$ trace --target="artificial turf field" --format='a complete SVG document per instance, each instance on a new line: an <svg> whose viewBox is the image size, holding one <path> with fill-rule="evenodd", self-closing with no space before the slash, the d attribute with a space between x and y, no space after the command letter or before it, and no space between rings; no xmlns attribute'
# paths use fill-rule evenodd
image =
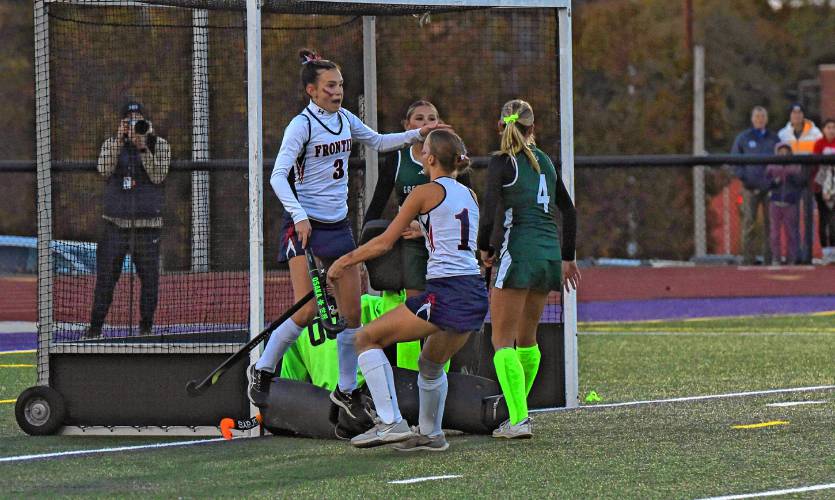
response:
<svg viewBox="0 0 835 500"><path fill-rule="evenodd" d="M429 497L694 498L768 491L835 483L835 388L693 401L579 409L535 415L535 439L515 442L498 441L486 436L451 435L448 452L405 454L385 448L357 450L342 442L270 437L136 451L128 451L19 462L0 462L1 497L45 496L270 497ZM656 323L582 324L579 340L581 394L594 390L604 399L598 404L788 388L835 385L835 316L802 316ZM12 404L0 404L0 457L180 441L185 438L27 437L16 428ZM0 354L0 400L13 399L35 380L35 368L15 366L34 364L34 354ZM834 498L835 488L789 495L795 498ZM410 484L392 484L388 481L448 475L461 477ZM762 428L737 429L732 426L770 422L786 422ZM782 407L767 406L774 403L802 401L823 403Z"/></svg>

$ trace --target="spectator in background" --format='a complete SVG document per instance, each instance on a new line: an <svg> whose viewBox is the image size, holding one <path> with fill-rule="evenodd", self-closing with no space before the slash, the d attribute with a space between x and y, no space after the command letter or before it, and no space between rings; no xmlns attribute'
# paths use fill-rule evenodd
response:
<svg viewBox="0 0 835 500"><path fill-rule="evenodd" d="M770 220L770 233L769 237L772 256L772 265L779 265L781 261L781 233L785 231L787 245L786 248L785 263L791 265L796 262L798 246L797 236L798 214L798 205L804 181L800 164L785 165L769 164L766 170L766 176L771 185L769 210ZM786 143L780 142L775 147L774 153L778 155L792 155L792 148Z"/></svg>
<svg viewBox="0 0 835 500"><path fill-rule="evenodd" d="M141 282L140 305L140 334L150 334L157 303L159 275L160 239L164 193L162 185L170 167L170 148L168 142L156 136L152 124L146 120L142 105L132 100L121 108L121 118L116 135L106 140L102 146L97 164L97 170L105 179L102 235L97 247L97 275L89 330L84 334L85 338L101 337L103 324L113 299L113 292L121 273L125 256L130 253Z"/></svg>
<svg viewBox="0 0 835 500"><path fill-rule="evenodd" d="M835 165L821 165L813 168L812 186L817 204L819 216L819 232L820 244L823 249L824 263L835 263ZM823 124L823 137L816 142L812 152L817 155L835 155L835 119L829 118Z"/></svg>
<svg viewBox="0 0 835 500"><path fill-rule="evenodd" d="M766 177L766 165L740 165L735 167L735 175L741 180L743 187L743 226L742 230L743 252L743 262L748 265L756 264L756 255L753 238L759 206L762 205L765 237L765 243L763 251L765 263L769 263L771 259L770 247L768 243L769 231L769 217L768 200L770 183ZM752 109L751 116L752 127L737 136L731 150L731 154L750 155L772 155L775 147L779 140L777 135L767 129L768 115L766 109L761 106L757 106Z"/></svg>
<svg viewBox="0 0 835 500"><path fill-rule="evenodd" d="M803 107L797 103L790 105L790 118L785 127L778 132L779 140L790 145L795 155L806 154L812 154L815 142L823 136L820 131L811 120L806 119ZM804 231L802 237L798 237L799 245L799 263L810 264L812 260L813 218L813 201L811 185L810 166L802 167L804 179L804 187L801 194L800 206L802 207Z"/></svg>

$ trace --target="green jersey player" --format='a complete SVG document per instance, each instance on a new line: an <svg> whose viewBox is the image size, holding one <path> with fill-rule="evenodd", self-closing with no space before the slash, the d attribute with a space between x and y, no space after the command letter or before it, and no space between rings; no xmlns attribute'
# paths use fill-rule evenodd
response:
<svg viewBox="0 0 835 500"><path fill-rule="evenodd" d="M481 210L479 244L482 260L487 267L497 265L495 286L491 293L492 342L495 350L494 362L498 378L508 406L510 418L494 431L494 437L513 438L528 438L532 436L527 407L527 398L537 373L541 356L536 341L537 326L550 291L561 291L563 278L566 286L576 288L580 274L575 262L576 210L550 159L534 143L534 115L530 104L521 100L512 100L503 105L499 125L501 132L501 149L490 159L485 200ZM503 228L503 240L497 253L491 242L494 220L500 217ZM555 217L558 209L562 213L563 229L562 245Z"/></svg>

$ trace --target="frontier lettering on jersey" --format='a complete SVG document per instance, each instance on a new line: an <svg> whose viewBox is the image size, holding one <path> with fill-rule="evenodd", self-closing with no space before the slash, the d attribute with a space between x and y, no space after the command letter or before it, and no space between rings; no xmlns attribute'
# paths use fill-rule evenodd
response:
<svg viewBox="0 0 835 500"><path fill-rule="evenodd" d="M329 144L319 144L315 145L315 157L324 157L335 154L345 152L351 153L352 141L351 137L333 142Z"/></svg>

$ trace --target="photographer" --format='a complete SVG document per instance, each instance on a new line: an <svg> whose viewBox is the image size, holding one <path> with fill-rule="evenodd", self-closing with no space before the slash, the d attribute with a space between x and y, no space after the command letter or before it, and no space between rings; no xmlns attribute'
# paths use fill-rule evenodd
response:
<svg viewBox="0 0 835 500"><path fill-rule="evenodd" d="M164 195L163 182L167 176L170 164L170 147L167 141L155 135L153 125L145 117L143 106L132 100L121 108L121 119L115 136L106 140L102 146L97 165L98 172L106 179L103 208L103 232L97 248L97 276L90 322L85 338L101 337L103 323L113 300L113 291L121 273L125 256L130 253L141 283L140 304L140 335L150 335L158 296L160 241Z"/></svg>

